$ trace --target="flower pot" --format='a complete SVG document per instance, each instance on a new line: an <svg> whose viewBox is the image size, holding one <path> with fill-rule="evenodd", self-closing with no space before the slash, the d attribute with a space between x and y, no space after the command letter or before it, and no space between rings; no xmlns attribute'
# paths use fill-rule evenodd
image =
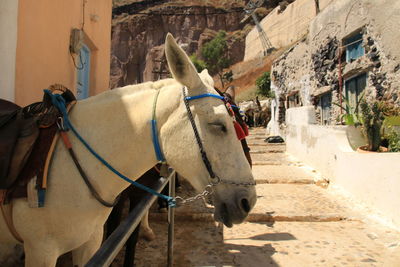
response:
<svg viewBox="0 0 400 267"><path fill-rule="evenodd" d="M356 127L352 125L350 125L346 127L346 135L349 143L353 150L357 150L358 147L363 146L366 142L366 141L361 131L361 129L360 127Z"/></svg>

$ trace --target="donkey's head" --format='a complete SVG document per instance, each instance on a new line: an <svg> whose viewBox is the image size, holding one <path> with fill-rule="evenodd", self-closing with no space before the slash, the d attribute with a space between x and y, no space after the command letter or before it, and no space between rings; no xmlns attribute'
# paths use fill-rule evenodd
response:
<svg viewBox="0 0 400 267"><path fill-rule="evenodd" d="M246 217L256 201L256 196L254 182L250 166L244 154L241 143L238 139L233 122L234 118L229 112L223 100L212 97L206 97L190 100L184 103L184 94L190 97L208 94L218 95L213 86L213 79L206 70L199 74L184 51L179 47L172 36L167 34L165 51L169 67L174 79L180 83L179 89L180 101L179 107L171 113L166 121L162 126L160 132L160 137L165 157L170 165L193 185L198 191L202 191L211 183L217 183L213 188L213 200L215 207L215 219L222 222L227 226L231 227L233 223L241 223ZM202 144L207 159L199 152ZM196 140L194 127L198 132L198 140ZM207 160L211 164L208 168ZM193 121L189 121L192 115Z"/></svg>

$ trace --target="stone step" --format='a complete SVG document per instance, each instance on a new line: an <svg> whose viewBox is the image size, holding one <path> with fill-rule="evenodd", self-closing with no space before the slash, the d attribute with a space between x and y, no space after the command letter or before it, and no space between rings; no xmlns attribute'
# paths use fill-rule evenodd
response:
<svg viewBox="0 0 400 267"><path fill-rule="evenodd" d="M258 184L256 187L258 199L256 204L246 221L253 222L295 221L308 222L325 222L347 220L351 220L355 218L348 208L336 203L334 197L329 194L323 189L314 185L273 184ZM214 208L200 200L177 208L176 209L175 216L177 220L192 221L213 221L213 216ZM149 216L151 220L160 221L167 219L167 213L152 212ZM182 197L195 196L194 191L185 193Z"/></svg>
<svg viewBox="0 0 400 267"><path fill-rule="evenodd" d="M296 166L282 165L253 165L252 171L254 178L258 184L268 183L295 184L314 184L314 178L312 174L302 168Z"/></svg>
<svg viewBox="0 0 400 267"><path fill-rule="evenodd" d="M249 128L250 133L251 132L255 132L260 131L265 132L266 128L264 127L253 127Z"/></svg>
<svg viewBox="0 0 400 267"><path fill-rule="evenodd" d="M283 153L286 151L278 150L272 150L274 149L269 150L256 148L252 148L250 147L251 149L250 154L258 154L275 153Z"/></svg>
<svg viewBox="0 0 400 267"><path fill-rule="evenodd" d="M265 131L249 131L249 137L262 137L266 138L267 136Z"/></svg>
<svg viewBox="0 0 400 267"><path fill-rule="evenodd" d="M254 166L258 166L273 165L282 165L282 163L277 161L252 161L252 165ZM256 153L255 155L257 155Z"/></svg>
<svg viewBox="0 0 400 267"><path fill-rule="evenodd" d="M251 155L253 166L258 165L284 165L288 166L289 165L294 165L298 163L290 161L289 161L285 153L260 153L258 154L251 154Z"/></svg>
<svg viewBox="0 0 400 267"><path fill-rule="evenodd" d="M258 197L256 205L251 212L250 221L335 221L354 218L349 208L337 203L336 199L324 189L311 184L309 185L283 184L258 184L256 187Z"/></svg>
<svg viewBox="0 0 400 267"><path fill-rule="evenodd" d="M286 162L289 163L289 161L287 155L284 153L264 153L260 154L252 154L251 156L253 161L275 161L279 162L283 164Z"/></svg>
<svg viewBox="0 0 400 267"><path fill-rule="evenodd" d="M264 136L258 135L248 135L250 136L246 137L246 140L263 140L267 137Z"/></svg>
<svg viewBox="0 0 400 267"><path fill-rule="evenodd" d="M249 131L249 136L252 137L250 136L255 136L259 137L264 136L264 137L266 136L266 132L264 131Z"/></svg>
<svg viewBox="0 0 400 267"><path fill-rule="evenodd" d="M325 216L317 215L313 215L283 216L267 214L251 213L246 219L247 222L267 223L268 222L330 222L347 220L351 221L355 220L351 218L346 218L339 214L330 214ZM214 221L214 217L212 212L195 213L191 212L177 212L175 215L175 219L181 221L193 222L194 221L201 221L210 222ZM149 213L149 219L153 221L165 221L169 219L167 213Z"/></svg>
<svg viewBox="0 0 400 267"><path fill-rule="evenodd" d="M284 146L272 146L268 145L264 146L256 145L257 146L251 145L249 145L250 149L250 153L253 154L273 153L282 153L286 151L286 147Z"/></svg>
<svg viewBox="0 0 400 267"><path fill-rule="evenodd" d="M214 222L195 221L190 223L176 219L174 245L174 266L271 266L400 266L400 254L395 252L399 250L399 233L386 228L369 226L359 221L349 221L318 223L308 222L245 223L228 228ZM150 221L150 225L156 234L156 239L152 241L139 240L136 250L135 263L139 266L165 266L167 258L167 223Z"/></svg>
<svg viewBox="0 0 400 267"><path fill-rule="evenodd" d="M286 147L285 144L286 143L268 143L263 141L265 140L261 139L248 139L250 140L246 140L248 145L260 146L264 146L279 147Z"/></svg>

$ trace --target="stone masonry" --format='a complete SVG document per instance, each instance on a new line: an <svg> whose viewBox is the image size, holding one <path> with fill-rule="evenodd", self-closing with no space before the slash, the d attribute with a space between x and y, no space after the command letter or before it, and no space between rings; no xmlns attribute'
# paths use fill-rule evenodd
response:
<svg viewBox="0 0 400 267"><path fill-rule="evenodd" d="M393 46L393 42L400 40L400 34L394 30L400 26L400 5L399 1L387 0L380 3L368 0L358 1L334 1L323 10L310 24L309 33L306 38L300 41L274 62L272 70L273 82L277 97L284 99L294 91L299 91L303 105L314 104L318 120L320 120L321 108L319 104L320 96L325 93L332 92L332 103L340 104L340 93L344 94L346 80L363 73L367 74L367 83L364 91L366 100L376 99L385 101L390 104L400 105L400 47ZM346 62L346 47L343 40L355 32L361 32L364 55L351 62ZM337 124L341 108L332 104L330 115L330 124ZM342 89L339 83L340 78L342 82Z"/></svg>

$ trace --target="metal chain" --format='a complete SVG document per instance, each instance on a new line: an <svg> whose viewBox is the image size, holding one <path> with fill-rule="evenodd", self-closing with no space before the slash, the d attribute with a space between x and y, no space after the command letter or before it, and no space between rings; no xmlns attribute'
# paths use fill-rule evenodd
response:
<svg viewBox="0 0 400 267"><path fill-rule="evenodd" d="M232 185L249 187L250 186L255 186L257 182L253 182L245 183L246 182L240 183L223 180L220 179L218 184L208 184L203 192L192 197L185 198L178 196L175 197L175 199L177 206L181 206L201 199L205 200L205 197L212 195L214 193L213 188L215 186L220 183L230 184Z"/></svg>
<svg viewBox="0 0 400 267"><path fill-rule="evenodd" d="M180 205L188 204L191 202L202 199L205 200L205 197L210 195L214 193L213 189L213 185L210 184L206 186L204 191L201 193L192 197L189 197L185 199L183 197L177 196L175 198L177 206L182 206Z"/></svg>

